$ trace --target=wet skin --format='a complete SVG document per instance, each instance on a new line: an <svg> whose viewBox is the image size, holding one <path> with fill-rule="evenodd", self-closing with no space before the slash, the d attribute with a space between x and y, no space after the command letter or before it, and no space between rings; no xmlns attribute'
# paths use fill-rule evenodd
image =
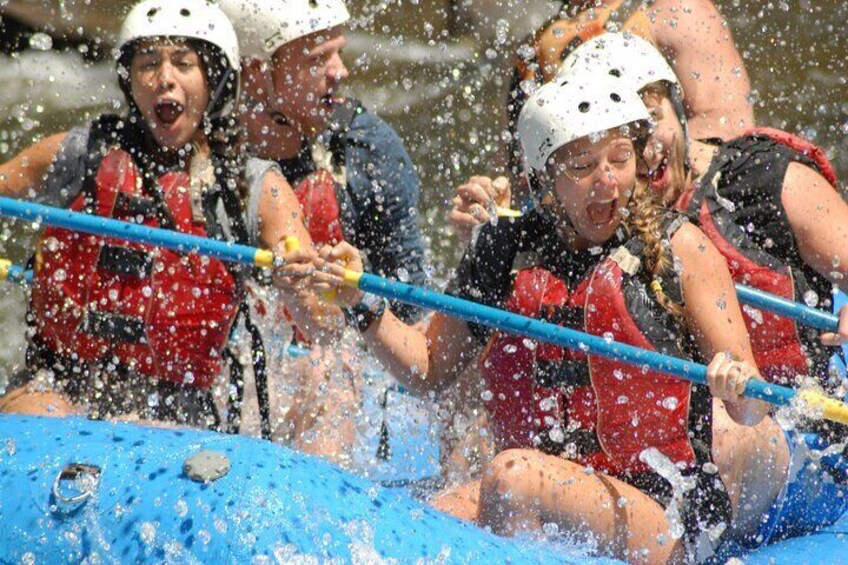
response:
<svg viewBox="0 0 848 565"><path fill-rule="evenodd" d="M244 68L243 87L248 109L246 120L250 140L264 159L283 159L296 157L303 139L312 140L325 129L332 110L330 99L349 74L341 58L341 53L346 43L342 27L338 26L329 30L320 31L295 40L278 48L267 63L253 61Z"/></svg>
<svg viewBox="0 0 848 565"><path fill-rule="evenodd" d="M548 169L557 203L558 214L574 227L571 236L580 248L604 243L613 236L622 219L620 210L627 205L636 176L636 160L632 139L619 132L615 132L595 141L586 137L557 150L553 155Z"/></svg>
<svg viewBox="0 0 848 565"><path fill-rule="evenodd" d="M198 54L183 42L159 42L145 41L139 45L131 63L130 80L132 95L157 144L166 150L179 150L194 140L209 103L209 93L203 68Z"/></svg>

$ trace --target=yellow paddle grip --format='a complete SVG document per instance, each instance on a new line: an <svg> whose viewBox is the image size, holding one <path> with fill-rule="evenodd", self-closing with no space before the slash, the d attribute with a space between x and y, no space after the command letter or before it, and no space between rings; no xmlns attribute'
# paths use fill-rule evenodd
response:
<svg viewBox="0 0 848 565"><path fill-rule="evenodd" d="M824 419L844 424L848 424L848 404L835 399L829 398L814 390L803 390L798 392L799 397L810 407L822 409Z"/></svg>

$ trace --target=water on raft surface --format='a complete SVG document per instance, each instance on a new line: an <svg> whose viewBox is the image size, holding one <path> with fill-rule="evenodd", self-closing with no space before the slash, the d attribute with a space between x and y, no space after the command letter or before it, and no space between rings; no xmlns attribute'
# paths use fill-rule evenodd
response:
<svg viewBox="0 0 848 565"><path fill-rule="evenodd" d="M554 10L557 3L522 0L476 0L457 2L460 19L454 19L448 1L360 0L350 3L354 18L343 57L351 73L344 92L362 100L365 106L391 123L404 141L421 177L421 214L430 254L432 286L439 287L459 258L460 248L447 225L447 214L454 187L474 173L502 173L499 146L504 123L503 104L517 41ZM757 123L801 134L826 149L843 180L848 173L848 100L845 95L848 78L848 35L843 27L848 18L848 4L840 0L720 0L716 3L730 26L752 82ZM104 111L119 112L124 108L111 57L87 59L88 44L56 50L57 41L39 32L28 38L28 49L0 59L0 160L4 161L43 136L79 125ZM0 323L4 329L0 349L0 392L10 373L22 365L25 346L25 294L19 286L0 284ZM104 27L104 38L114 31L120 10L131 2L65 0L58 3L71 34L83 26ZM21 222L0 221L0 256L23 265L32 253L35 230ZM7 12L39 2L12 2L0 9Z"/></svg>

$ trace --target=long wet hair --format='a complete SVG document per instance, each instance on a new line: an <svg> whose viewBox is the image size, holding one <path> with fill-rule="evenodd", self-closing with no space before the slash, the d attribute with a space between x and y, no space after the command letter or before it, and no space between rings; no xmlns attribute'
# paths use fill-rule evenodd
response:
<svg viewBox="0 0 848 565"><path fill-rule="evenodd" d="M648 187L638 179L627 207L629 213L622 223L625 230L628 234L639 238L645 246L641 258L645 281L655 297L659 305L679 323L683 323L684 315L683 305L671 299L663 286L663 281L668 279L674 264L669 241L665 228L667 224L664 217L667 211Z"/></svg>
<svg viewBox="0 0 848 565"><path fill-rule="evenodd" d="M669 157L669 166L676 183L673 187L673 198L672 203L677 200L685 190L690 181L689 174L691 168L687 166L688 160L686 140L682 138L675 138ZM668 99L673 102L670 85L665 81L656 81L646 86L640 90L640 95L645 95Z"/></svg>

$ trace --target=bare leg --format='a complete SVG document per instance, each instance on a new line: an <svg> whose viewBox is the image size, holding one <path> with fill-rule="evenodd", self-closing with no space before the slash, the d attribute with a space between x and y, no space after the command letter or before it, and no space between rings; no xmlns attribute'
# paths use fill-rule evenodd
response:
<svg viewBox="0 0 848 565"><path fill-rule="evenodd" d="M472 481L445 490L435 494L429 502L431 506L440 511L465 521L476 522L479 510L480 481Z"/></svg>
<svg viewBox="0 0 848 565"><path fill-rule="evenodd" d="M293 446L306 453L323 457L335 463L349 463L356 435L355 415L360 405L360 386L355 385L361 376L358 366L348 362L347 354L325 350L312 353L301 366L298 401L293 404L289 414L293 431Z"/></svg>
<svg viewBox="0 0 848 565"><path fill-rule="evenodd" d="M491 527L497 533L511 535L524 531L540 530L545 523L555 523L561 531L590 533L597 539L602 553L636 563L676 563L685 561L682 541L670 539L668 522L661 506L639 490L618 480L596 473L588 473L586 468L572 462L533 450L509 450L497 455L484 473L480 495L479 524Z"/></svg>
<svg viewBox="0 0 848 565"><path fill-rule="evenodd" d="M0 399L0 412L20 414L24 415L62 417L77 414L78 410L61 394L51 391L31 391L29 384L9 392Z"/></svg>
<svg viewBox="0 0 848 565"><path fill-rule="evenodd" d="M789 463L789 452L783 431L772 418L765 418L757 426L749 427L737 424L729 417L721 401L714 401L713 448L713 457L729 493L734 515L731 532L734 537L753 535L759 527L761 518L765 515L785 484Z"/></svg>

